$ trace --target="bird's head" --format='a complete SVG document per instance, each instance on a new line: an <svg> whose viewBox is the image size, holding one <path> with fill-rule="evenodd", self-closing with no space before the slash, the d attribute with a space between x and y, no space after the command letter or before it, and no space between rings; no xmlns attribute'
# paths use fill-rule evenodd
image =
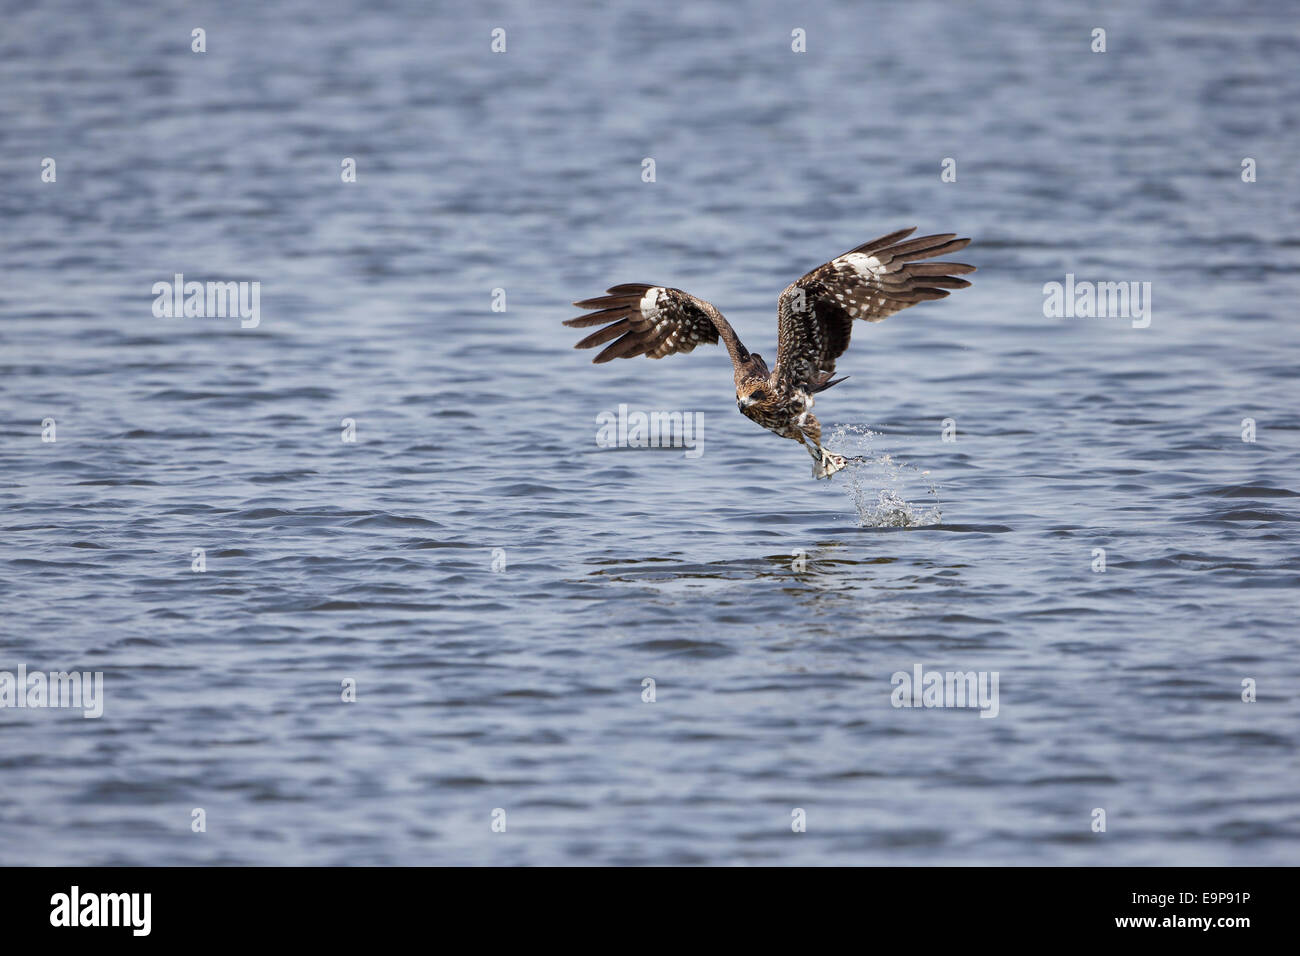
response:
<svg viewBox="0 0 1300 956"><path fill-rule="evenodd" d="M738 407L742 412L751 407L768 403L774 398L771 388L766 380L751 380L742 381L737 387L737 401Z"/></svg>

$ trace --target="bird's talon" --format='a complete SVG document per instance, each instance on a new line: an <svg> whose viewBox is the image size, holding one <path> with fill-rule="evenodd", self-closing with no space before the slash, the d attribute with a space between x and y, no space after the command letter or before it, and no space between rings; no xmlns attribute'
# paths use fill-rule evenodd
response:
<svg viewBox="0 0 1300 956"><path fill-rule="evenodd" d="M829 478L834 474L847 466L848 460L843 456L820 449L821 454L819 460L815 460L813 468L813 478Z"/></svg>

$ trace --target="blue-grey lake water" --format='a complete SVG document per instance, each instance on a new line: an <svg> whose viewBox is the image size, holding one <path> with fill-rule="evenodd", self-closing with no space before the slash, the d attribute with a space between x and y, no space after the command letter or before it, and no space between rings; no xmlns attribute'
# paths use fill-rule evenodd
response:
<svg viewBox="0 0 1300 956"><path fill-rule="evenodd" d="M0 670L102 672L102 717L69 707L0 708L0 864L1002 864L1293 864L1300 846L1300 431L1296 375L1300 352L1300 9L1284 3L635 3L292 3L3 4L0 74ZM718 305L749 347L775 360L777 294L805 271L871 238L908 226L971 237L972 287L856 330L838 371L852 376L816 403L836 449L866 458L828 482L811 480L808 454L739 416L725 350L596 365L573 347L572 302L626 281L675 285ZM597 416L620 409L700 413L700 450L598 446ZM155 316L154 283L259 282L257 325L230 316ZM893 706L894 674L922 671L997 674L997 708ZM1148 287L1148 317L1045 315L1044 285L1067 279Z"/></svg>

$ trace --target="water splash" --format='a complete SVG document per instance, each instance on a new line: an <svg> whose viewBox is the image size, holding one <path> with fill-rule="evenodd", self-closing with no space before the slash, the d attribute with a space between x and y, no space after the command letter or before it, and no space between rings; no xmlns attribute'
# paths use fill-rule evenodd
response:
<svg viewBox="0 0 1300 956"><path fill-rule="evenodd" d="M861 461L852 462L836 478L852 500L857 511L859 527L915 527L938 524L942 519L941 505L938 497L938 486L930 479L928 471L922 471L914 465L896 462L889 453L875 454L871 440L879 435L862 425L837 425L826 443L828 447L849 457L861 457ZM924 495L929 497L929 502L911 501Z"/></svg>

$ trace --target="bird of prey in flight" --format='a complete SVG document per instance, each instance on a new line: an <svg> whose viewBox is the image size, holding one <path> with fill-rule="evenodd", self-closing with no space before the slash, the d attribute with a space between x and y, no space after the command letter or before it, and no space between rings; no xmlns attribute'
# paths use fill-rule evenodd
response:
<svg viewBox="0 0 1300 956"><path fill-rule="evenodd" d="M643 355L655 359L723 340L733 364L738 409L747 417L781 437L801 442L813 458L813 478L827 478L846 466L847 459L821 446L821 426L812 413L814 395L844 380L832 377L837 359L848 348L854 319L876 322L919 302L947 297L949 291L971 284L957 276L975 271L974 265L924 261L962 249L971 241L949 233L907 240L915 226L869 241L815 268L782 291L778 303L778 339L776 367L770 371L760 355L748 351L715 305L675 288L639 283L615 285L605 295L573 303L577 307L594 311L563 323L571 327L604 326L577 343L576 348L590 348L615 340L594 357L595 364Z"/></svg>

